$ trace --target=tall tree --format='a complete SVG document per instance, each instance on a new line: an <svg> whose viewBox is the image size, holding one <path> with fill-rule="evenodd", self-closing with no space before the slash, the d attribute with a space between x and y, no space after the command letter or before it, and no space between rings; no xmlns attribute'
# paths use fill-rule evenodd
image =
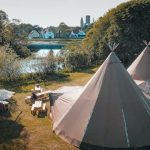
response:
<svg viewBox="0 0 150 150"><path fill-rule="evenodd" d="M135 58L135 54L138 54L144 46L142 43L143 40L150 40L150 8L150 1L148 0L134 0L123 3L119 5L115 8L111 10L102 17L101 17L95 22L93 26L89 31L82 45L84 49L88 51L90 55L92 61L99 60L104 60L110 51L108 49L105 43L111 42L110 43L116 42L114 43L120 43L119 50L115 52L117 52L120 58L125 65L128 65Z"/></svg>
<svg viewBox="0 0 150 150"><path fill-rule="evenodd" d="M69 27L63 22L61 22L58 27L59 33L60 38L64 38L67 37L67 31L71 28Z"/></svg>
<svg viewBox="0 0 150 150"><path fill-rule="evenodd" d="M13 53L15 52L7 46L2 46L4 47L0 47L0 80L10 81L14 81L20 78L21 74L20 70L20 66L18 58L16 54L17 53Z"/></svg>
<svg viewBox="0 0 150 150"><path fill-rule="evenodd" d="M13 28L11 24L7 24L3 26L2 32L3 40L7 43L13 43L15 39L14 29Z"/></svg>

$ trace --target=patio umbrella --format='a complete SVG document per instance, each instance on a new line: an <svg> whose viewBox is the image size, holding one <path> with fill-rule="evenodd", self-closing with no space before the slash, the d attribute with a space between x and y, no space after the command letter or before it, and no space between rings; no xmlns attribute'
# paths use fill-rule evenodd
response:
<svg viewBox="0 0 150 150"><path fill-rule="evenodd" d="M15 92L10 91L3 89L1 89L0 92L0 101L7 100L5 99L10 99L14 94Z"/></svg>

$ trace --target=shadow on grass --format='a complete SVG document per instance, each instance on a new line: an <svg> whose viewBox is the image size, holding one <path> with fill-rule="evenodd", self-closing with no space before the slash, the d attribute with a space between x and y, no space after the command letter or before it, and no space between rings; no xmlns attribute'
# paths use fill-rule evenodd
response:
<svg viewBox="0 0 150 150"><path fill-rule="evenodd" d="M9 118L11 117L11 112L9 111L1 112L0 110L0 119Z"/></svg>
<svg viewBox="0 0 150 150"><path fill-rule="evenodd" d="M78 69L75 71L77 72L83 73L92 74L96 72L93 70L95 68L91 67L86 67Z"/></svg>
<svg viewBox="0 0 150 150"><path fill-rule="evenodd" d="M28 141L29 135L27 131L22 124L19 123L15 121L11 120L0 120L0 149L3 150L26 150L27 148Z"/></svg>
<svg viewBox="0 0 150 150"><path fill-rule="evenodd" d="M4 111L0 111L0 120L3 119L3 120L6 119L10 118L12 115L11 114L17 111L18 107L16 106L18 106L16 100L12 99L6 101L10 102L9 103L9 109Z"/></svg>
<svg viewBox="0 0 150 150"><path fill-rule="evenodd" d="M43 77L41 81L45 82L44 83L44 85L46 85L50 83L51 82L59 83L62 82L70 81L70 77L69 79L70 75L69 74L59 73L57 74L52 74L48 76L44 77Z"/></svg>
<svg viewBox="0 0 150 150"><path fill-rule="evenodd" d="M54 74L44 75L43 76L36 74L34 74L34 76L31 75L24 79L12 82L1 82L0 88L3 88L14 91L15 92L20 93L24 92L23 93L31 92L29 90L25 90L25 89L21 87L24 86L25 86L38 83L41 84L43 83L45 86L51 84L49 83L53 82L57 83L64 82L71 80L69 78L69 74L65 73L52 73Z"/></svg>

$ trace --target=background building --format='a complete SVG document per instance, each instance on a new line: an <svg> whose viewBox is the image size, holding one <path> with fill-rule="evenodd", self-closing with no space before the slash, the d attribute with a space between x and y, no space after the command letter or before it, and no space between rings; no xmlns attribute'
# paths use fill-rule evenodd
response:
<svg viewBox="0 0 150 150"><path fill-rule="evenodd" d="M80 24L81 30L84 26L84 22L82 17L81 16Z"/></svg>
<svg viewBox="0 0 150 150"><path fill-rule="evenodd" d="M52 32L46 31L46 32L42 34L42 37L45 39L53 39L54 37L54 33Z"/></svg>
<svg viewBox="0 0 150 150"><path fill-rule="evenodd" d="M90 15L86 15L86 22L85 23L87 26L90 25Z"/></svg>
<svg viewBox="0 0 150 150"><path fill-rule="evenodd" d="M81 16L80 25L81 29L85 28L83 27L88 27L91 23L91 19L90 15L86 15L85 18L85 22Z"/></svg>
<svg viewBox="0 0 150 150"><path fill-rule="evenodd" d="M33 30L29 33L28 37L29 39L40 38L40 34L35 30Z"/></svg>
<svg viewBox="0 0 150 150"><path fill-rule="evenodd" d="M76 31L73 31L70 33L69 38L74 38L81 39L85 38L86 34L84 31L80 30Z"/></svg>

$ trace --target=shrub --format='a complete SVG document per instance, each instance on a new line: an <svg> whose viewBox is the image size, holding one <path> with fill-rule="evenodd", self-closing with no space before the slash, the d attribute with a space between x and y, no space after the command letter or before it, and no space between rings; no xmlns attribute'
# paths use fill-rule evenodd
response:
<svg viewBox="0 0 150 150"><path fill-rule="evenodd" d="M17 55L15 54L13 50L7 47L1 47L0 50L0 78L1 80L10 81L14 81L20 78L21 74L20 70L20 66Z"/></svg>

